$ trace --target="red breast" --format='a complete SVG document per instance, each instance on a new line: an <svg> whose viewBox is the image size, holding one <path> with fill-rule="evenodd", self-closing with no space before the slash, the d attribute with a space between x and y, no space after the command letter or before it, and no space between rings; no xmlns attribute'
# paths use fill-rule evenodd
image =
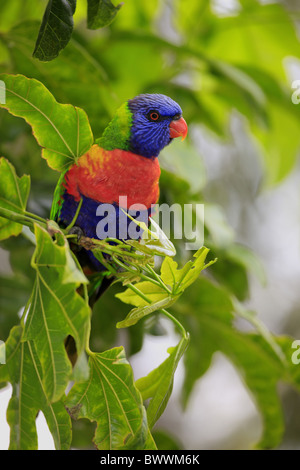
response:
<svg viewBox="0 0 300 470"><path fill-rule="evenodd" d="M66 174L65 181L65 186L69 194L72 194L76 200L80 200L80 194L103 203L115 203L119 205L119 196L127 196L127 208L134 204L146 206L148 208L157 202L159 195L159 188L160 166L157 158L149 159L127 151L117 149L110 151L104 150L97 145L93 145L89 151L78 159L77 164L74 164Z"/></svg>

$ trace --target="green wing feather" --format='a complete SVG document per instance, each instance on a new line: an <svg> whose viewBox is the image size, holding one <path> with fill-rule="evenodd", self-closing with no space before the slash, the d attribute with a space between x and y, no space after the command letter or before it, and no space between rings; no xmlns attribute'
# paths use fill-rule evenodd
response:
<svg viewBox="0 0 300 470"><path fill-rule="evenodd" d="M62 206L61 205L62 196L65 190L63 184L65 176L65 175L68 170L65 171L65 172L61 174L55 189L54 193L53 198L50 215L50 219L56 221L59 217Z"/></svg>

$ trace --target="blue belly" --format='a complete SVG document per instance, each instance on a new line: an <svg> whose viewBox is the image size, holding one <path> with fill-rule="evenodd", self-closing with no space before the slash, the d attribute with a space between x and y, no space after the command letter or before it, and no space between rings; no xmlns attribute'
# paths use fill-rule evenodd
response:
<svg viewBox="0 0 300 470"><path fill-rule="evenodd" d="M103 204L82 195L82 205L80 211L76 220L75 225L81 228L87 237L92 238L104 239L109 237L122 240L133 239L139 239L142 234L142 230L115 204ZM59 223L66 227L71 223L75 215L79 203L75 201L74 197L65 192L63 196L63 200L62 207L59 218ZM144 222L148 225L148 220L151 213L151 209L148 210L128 212L132 217ZM96 259L90 250L83 250L93 268L98 271L104 269L102 264Z"/></svg>

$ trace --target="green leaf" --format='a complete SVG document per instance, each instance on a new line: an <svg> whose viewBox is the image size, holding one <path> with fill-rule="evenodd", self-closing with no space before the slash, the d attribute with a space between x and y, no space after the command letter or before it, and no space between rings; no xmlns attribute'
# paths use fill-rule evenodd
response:
<svg viewBox="0 0 300 470"><path fill-rule="evenodd" d="M0 388L5 387L10 378L7 366L6 364L0 364ZM4 353L6 356L6 352L4 349ZM2 356L3 358L3 352L1 352ZM2 350L2 347L1 348Z"/></svg>
<svg viewBox="0 0 300 470"><path fill-rule="evenodd" d="M156 285L149 281L143 281L135 284L134 286L135 290L128 288L123 292L116 294L116 297L125 303L133 305L137 307L148 305L149 303L145 298L146 295L150 302L155 302L163 300L167 296L167 292L161 287ZM138 294L137 290L143 294L144 294L144 297Z"/></svg>
<svg viewBox="0 0 300 470"><path fill-rule="evenodd" d="M7 412L7 419L11 428L10 443L10 449L32 450L37 449L37 436L35 420L40 409L44 413L46 420L53 437L56 449L69 449L71 441L71 425L70 418L61 401L54 403L50 402L46 391L44 387L42 378L43 374L34 343L31 341L23 341L22 335L23 331L22 326L17 326L12 329L6 344L7 354L7 366L13 387L13 392L9 404Z"/></svg>
<svg viewBox="0 0 300 470"><path fill-rule="evenodd" d="M86 114L82 109L69 105L57 103L52 95L43 84L36 80L27 78L21 75L16 75L0 74L0 79L5 83L6 89L6 104L1 106L6 108L12 114L24 118L31 126L35 137L37 141L42 148L42 157L46 159L50 167L59 171L63 171L76 161L83 154L90 148L93 142L93 135Z"/></svg>
<svg viewBox="0 0 300 470"><path fill-rule="evenodd" d="M65 48L71 38L73 30L73 17L76 7L76 0L49 0L45 11L40 29L33 54L34 57L42 61L50 61L57 57L61 50Z"/></svg>
<svg viewBox="0 0 300 470"><path fill-rule="evenodd" d="M191 264L189 272L184 271L182 277L179 282L179 287L177 289L184 290L196 281L202 271L214 263L217 260L213 260L206 264L205 265L205 260L207 255L210 250L205 247L201 247L193 256L197 259Z"/></svg>
<svg viewBox="0 0 300 470"><path fill-rule="evenodd" d="M86 344L89 325L90 311L89 307L83 299L76 291L80 284L87 282L86 277L78 269L69 251L68 245L62 234L57 234L57 239L55 243L45 230L35 225L36 247L32 260L32 266L36 272L36 279L31 298L31 302L25 326L25 339L34 341L38 356L43 372L43 386L47 395L51 401L58 400L64 392L69 380L72 370L64 345L65 338L70 335L75 339L78 356L82 352Z"/></svg>
<svg viewBox="0 0 300 470"><path fill-rule="evenodd" d="M162 264L161 269L161 277L164 283L170 285L173 293L177 295L182 292L194 282L195 282L198 277L202 271L214 263L217 260L213 260L206 264L205 265L205 260L207 255L210 250L205 247L201 247L193 256L197 259L194 261L190 261L181 269L176 268L178 266L176 262L169 258L165 258Z"/></svg>
<svg viewBox="0 0 300 470"><path fill-rule="evenodd" d="M174 311L181 314L186 314L181 317L184 327L192 332L190 346L185 355L185 377L183 393L183 400L185 404L197 379L203 375L209 367L214 353L219 350L230 359L240 373L244 382L250 391L261 414L263 422L263 434L257 447L266 448L275 447L280 441L284 428L283 415L280 401L277 390L277 385L280 380L287 380L289 369L288 364L291 359L282 360L283 353L278 354L278 350L272 346L274 339L262 336L261 332L262 328L257 329L258 333L245 333L238 330L234 325L234 306L226 290L216 286L206 279L200 278L192 289L187 304L179 303L175 304Z"/></svg>
<svg viewBox="0 0 300 470"><path fill-rule="evenodd" d="M135 219L128 214L126 215L143 230L142 238L138 241L134 240L129 240L125 242L130 244L140 251L148 254L162 256L175 256L176 252L175 248L173 244L166 235L157 223L151 217L149 218L151 229L143 222L141 222Z"/></svg>
<svg viewBox="0 0 300 470"><path fill-rule="evenodd" d="M145 445L149 445L149 430L141 397L134 384L132 370L125 357L123 346L100 353L92 353L89 360L90 376L88 380L74 385L65 400L65 405L73 419L86 418L97 423L94 442L99 450L119 450L127 448L134 449L143 449Z"/></svg>
<svg viewBox="0 0 300 470"><path fill-rule="evenodd" d="M1 243L2 247L10 251L9 256L9 262L12 272L0 276L0 297L1 311L0 338L4 340L8 338L11 328L15 325L19 323L20 319L18 313L20 313L26 304L32 290L34 276L32 271L29 267L31 258L33 253L33 245L23 236L16 237L18 238L13 237Z"/></svg>
<svg viewBox="0 0 300 470"><path fill-rule="evenodd" d="M2 341L0 341L0 363L1 365L5 365L6 361L6 352L5 343Z"/></svg>
<svg viewBox="0 0 300 470"><path fill-rule="evenodd" d="M30 177L24 174L21 178L17 177L15 170L12 164L2 157L0 160L0 177L1 181L0 192L0 208L6 209L18 214L23 214L25 211L30 189ZM13 235L19 235L22 230L22 225L18 223L10 221L4 218L0 217L0 240L6 239Z"/></svg>
<svg viewBox="0 0 300 470"><path fill-rule="evenodd" d="M189 271L191 263L186 263L184 267L180 270L178 268L178 263L173 260L172 258L168 257L166 257L163 261L162 265L161 266L161 277L163 281L166 285L168 285L173 288L183 275L183 273Z"/></svg>
<svg viewBox="0 0 300 470"><path fill-rule="evenodd" d="M113 21L123 4L122 3L116 6L109 0L88 0L88 29L97 29L109 25Z"/></svg>
<svg viewBox="0 0 300 470"><path fill-rule="evenodd" d="M209 250L203 247L194 254L196 261L190 261L180 270L177 269L177 263L169 257L164 258L161 268L161 286L150 281L142 281L130 286L123 292L116 295L122 302L137 306L137 308L132 309L123 321L117 323L117 328L122 328L134 325L142 318L158 310L166 308L172 305L184 291L188 287L197 279L202 270L215 262L215 259L205 265L205 259ZM162 286L168 285L171 287L172 293Z"/></svg>
<svg viewBox="0 0 300 470"><path fill-rule="evenodd" d="M122 302L134 305L138 307L131 310L124 320L117 323L117 328L122 328L134 325L142 318L160 309L170 306L176 300L175 296L170 296L167 291L160 286L148 281L142 281L132 285L123 292L116 294L116 297L120 299Z"/></svg>
<svg viewBox="0 0 300 470"><path fill-rule="evenodd" d="M95 135L100 136L119 104L112 92L112 84L110 80L110 75L103 64L102 55L102 48L93 42L98 42L96 35L93 41L87 41L82 33L75 30L68 46L56 59L50 62L43 62L33 59L29 59L35 44L34 39L37 35L40 23L36 21L27 21L18 24L1 38L8 48L13 65L12 72L17 73L40 80L51 92L60 103L71 103L85 110L89 118L90 123ZM77 13L84 6L78 3ZM8 47L13 42L14 48Z"/></svg>
<svg viewBox="0 0 300 470"><path fill-rule="evenodd" d="M214 279L221 285L229 290L232 294L236 296L239 301L245 301L249 296L249 283L247 270L242 263L237 260L231 259L231 257L226 255L228 251L218 250L218 262L212 268L211 273Z"/></svg>
<svg viewBox="0 0 300 470"><path fill-rule="evenodd" d="M178 345L175 347L169 348L168 352L170 353L169 357L155 369L150 372L146 377L141 378L136 381L136 385L142 396L144 401L151 398L147 410L148 423L150 428L152 428L165 409L172 391L174 375L178 364L187 347L189 341L188 338L182 338Z"/></svg>
<svg viewBox="0 0 300 470"><path fill-rule="evenodd" d="M140 307L132 309L127 316L123 321L117 323L117 328L123 328L128 327L134 325L141 319L148 315L149 315L158 310L169 307L176 301L176 297L166 295L162 300Z"/></svg>

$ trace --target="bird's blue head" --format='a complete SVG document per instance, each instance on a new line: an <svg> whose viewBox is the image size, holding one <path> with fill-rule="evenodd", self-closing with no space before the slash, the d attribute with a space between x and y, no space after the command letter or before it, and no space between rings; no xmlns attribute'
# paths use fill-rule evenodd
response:
<svg viewBox="0 0 300 470"><path fill-rule="evenodd" d="M173 140L173 138L180 137L185 138L188 130L187 125L182 116L182 111L179 105L169 97L161 94L141 94L123 104L117 111L114 117L107 127L104 131L102 137L96 141L101 147L108 150L119 149L132 152L145 157L150 158L157 157L161 150Z"/></svg>
<svg viewBox="0 0 300 470"><path fill-rule="evenodd" d="M128 107L132 115L132 122L129 140L129 151L143 156L149 158L158 156L161 150L167 145L176 137L180 137L185 138L187 134L187 126L185 121L182 117L182 111L179 105L168 96L161 94L142 94L128 101Z"/></svg>

